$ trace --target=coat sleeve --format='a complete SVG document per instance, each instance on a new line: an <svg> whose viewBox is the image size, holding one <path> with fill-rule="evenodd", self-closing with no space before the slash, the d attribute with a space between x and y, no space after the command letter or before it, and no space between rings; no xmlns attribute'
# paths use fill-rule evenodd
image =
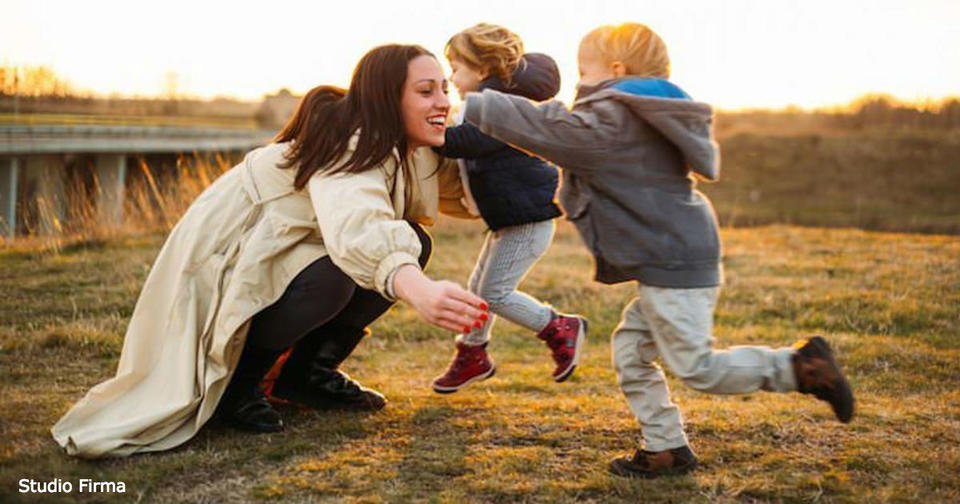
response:
<svg viewBox="0 0 960 504"><path fill-rule="evenodd" d="M445 142L443 146L435 148L435 151L445 157L463 159L475 159L487 156L499 150L507 148L507 144L482 133L479 128L471 124L465 123L460 125L447 128L445 134Z"/></svg>
<svg viewBox="0 0 960 504"><path fill-rule="evenodd" d="M465 120L479 127L481 131L526 152L573 172L586 172L591 170L597 159L603 157L607 151L612 138L616 138L616 121L605 121L602 115L592 110L570 111L562 102L554 100L537 104L527 99L487 89L480 93L468 93L465 107Z"/></svg>
<svg viewBox="0 0 960 504"><path fill-rule="evenodd" d="M394 270L405 264L410 264L419 268L418 259L421 252L420 240L410 225L405 220L396 217L385 168L381 167L361 173L344 173L328 174L320 171L312 177L308 184L308 190L325 246L333 263L364 289L375 290L389 299L393 299L386 286L387 279Z"/></svg>

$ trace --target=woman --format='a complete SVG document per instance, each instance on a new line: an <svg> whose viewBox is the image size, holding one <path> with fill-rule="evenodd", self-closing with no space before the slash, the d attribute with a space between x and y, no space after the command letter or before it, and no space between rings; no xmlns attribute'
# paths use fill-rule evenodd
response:
<svg viewBox="0 0 960 504"><path fill-rule="evenodd" d="M96 386L52 428L53 437L70 454L85 457L118 456L172 448L190 439L216 411L231 425L253 431L277 431L283 423L256 386L281 351L298 341L277 383L273 394L317 406L346 383L321 342L332 333L348 333L332 360L348 355L368 324L384 312L394 298L406 301L428 322L456 332L487 318L482 300L452 283L428 279L420 270L429 252L429 239L418 224L432 224L439 207L466 216L458 202L462 194L455 166L444 164L426 147L442 145L449 105L442 71L434 56L419 46L391 45L373 49L358 62L348 91L324 86L310 91L275 143L253 151L200 195L172 231L150 272L128 327L116 377ZM377 407L377 395L362 390L360 402Z"/></svg>

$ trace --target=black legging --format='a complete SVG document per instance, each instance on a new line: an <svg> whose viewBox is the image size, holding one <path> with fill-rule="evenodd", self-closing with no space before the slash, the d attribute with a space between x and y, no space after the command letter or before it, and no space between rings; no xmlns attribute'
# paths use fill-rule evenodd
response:
<svg viewBox="0 0 960 504"><path fill-rule="evenodd" d="M334 328L341 331L362 333L365 327L385 313L393 303L374 291L362 289L335 265L329 257L324 257L312 263L295 277L279 300L254 316L252 320L248 340L260 347L275 350L288 348L302 339L314 339L307 336L315 333L318 337ZM407 221L421 240L422 251L418 260L422 268L426 266L432 251L432 239L417 223ZM360 338L346 351L348 355Z"/></svg>

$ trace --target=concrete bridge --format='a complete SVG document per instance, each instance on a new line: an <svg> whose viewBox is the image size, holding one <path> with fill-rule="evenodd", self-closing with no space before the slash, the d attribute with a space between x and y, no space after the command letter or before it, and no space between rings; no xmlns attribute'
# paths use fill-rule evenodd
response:
<svg viewBox="0 0 960 504"><path fill-rule="evenodd" d="M11 238L24 231L23 217L17 215L20 209L41 204L46 214L32 231L41 234L55 233L59 224L66 219L67 186L65 182L68 171L78 158L85 160L83 170L92 170L95 181L90 195L99 220L106 223L119 223L123 218L128 168L136 159L145 156L177 156L181 154L229 153L239 154L270 141L273 131L243 129L172 126L70 124L0 124L0 236Z"/></svg>

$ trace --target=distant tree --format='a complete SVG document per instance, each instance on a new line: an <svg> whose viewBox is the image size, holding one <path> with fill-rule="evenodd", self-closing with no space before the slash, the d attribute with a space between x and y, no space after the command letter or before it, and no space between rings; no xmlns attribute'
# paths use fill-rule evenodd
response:
<svg viewBox="0 0 960 504"><path fill-rule="evenodd" d="M66 80L58 76L51 68L44 66L14 66L6 65L0 68L0 94L11 96L15 95L29 97L68 97L76 94L74 87Z"/></svg>
<svg viewBox="0 0 960 504"><path fill-rule="evenodd" d="M169 70L164 74L163 83L163 98L170 100L176 100L180 98L180 76L175 70Z"/></svg>
<svg viewBox="0 0 960 504"><path fill-rule="evenodd" d="M960 127L960 98L951 98L943 102L941 106L938 114L941 120L941 125L945 127Z"/></svg>
<svg viewBox="0 0 960 504"><path fill-rule="evenodd" d="M893 96L886 94L867 94L851 102L850 108L854 113L869 116L877 116L885 114L898 106L898 102Z"/></svg>

